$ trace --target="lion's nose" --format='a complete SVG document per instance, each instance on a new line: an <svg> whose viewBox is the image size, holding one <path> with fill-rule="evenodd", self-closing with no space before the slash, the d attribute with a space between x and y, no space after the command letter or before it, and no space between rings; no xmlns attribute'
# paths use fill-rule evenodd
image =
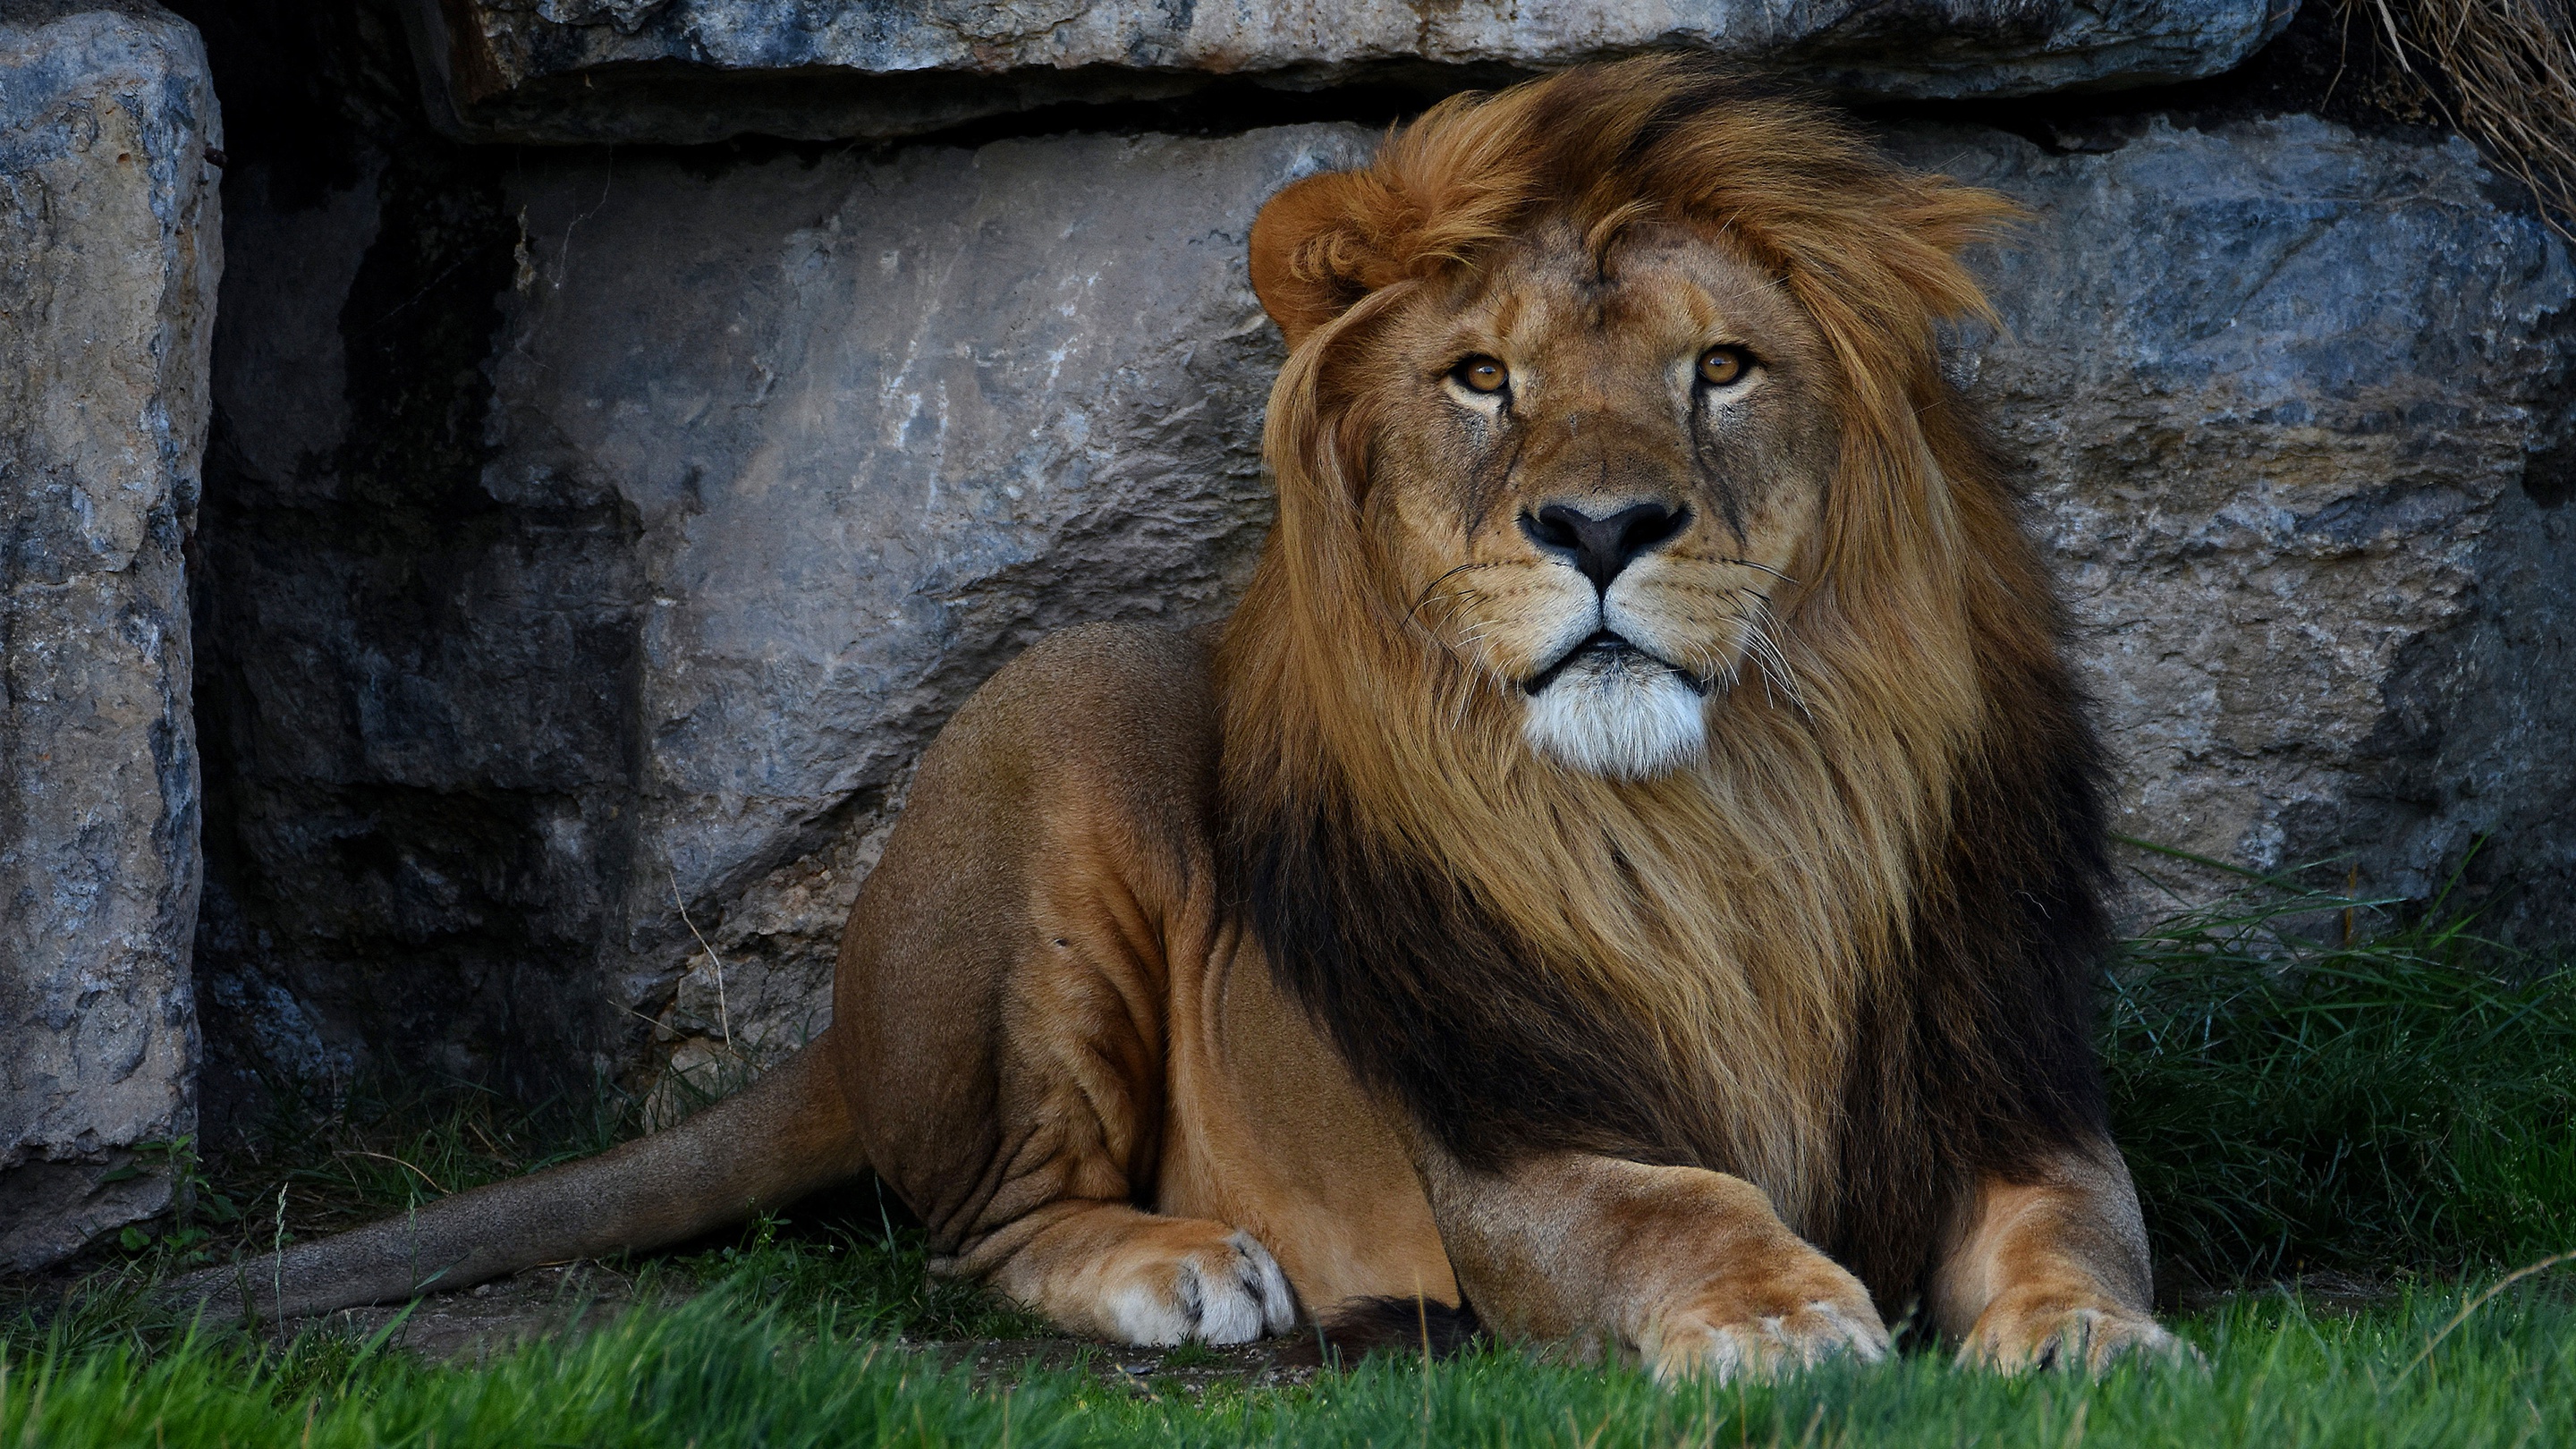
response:
<svg viewBox="0 0 2576 1449"><path fill-rule="evenodd" d="M1676 510L1648 501L1600 517L1566 504L1549 504L1533 515L1525 510L1519 520L1523 533L1542 550L1566 557L1603 592L1633 559L1678 534L1690 520L1688 508Z"/></svg>

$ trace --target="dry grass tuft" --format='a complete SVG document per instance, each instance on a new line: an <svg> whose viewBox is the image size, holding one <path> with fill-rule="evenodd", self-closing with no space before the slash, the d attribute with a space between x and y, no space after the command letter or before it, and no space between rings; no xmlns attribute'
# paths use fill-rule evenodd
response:
<svg viewBox="0 0 2576 1449"><path fill-rule="evenodd" d="M2576 242L2576 32L2566 0L2341 0L2348 21L2358 10L2384 51L2423 90L2423 99L2452 125L2483 143L2493 158L2534 192L2552 229Z"/></svg>

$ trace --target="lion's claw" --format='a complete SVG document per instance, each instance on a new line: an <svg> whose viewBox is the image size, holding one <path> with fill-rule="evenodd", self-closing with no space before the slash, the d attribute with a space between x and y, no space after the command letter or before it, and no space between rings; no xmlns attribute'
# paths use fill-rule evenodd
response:
<svg viewBox="0 0 2576 1449"><path fill-rule="evenodd" d="M2150 1315L2104 1302L2016 1304L2008 1299L1992 1304L1977 1322L1958 1351L1957 1364L2015 1375L2037 1369L2079 1369L2097 1378L2121 1360L2206 1366L2197 1348L2163 1328Z"/></svg>
<svg viewBox="0 0 2576 1449"><path fill-rule="evenodd" d="M1868 1364L1887 1357L1891 1339L1866 1289L1854 1276L1802 1243L1762 1273L1727 1274L1701 1288L1688 1300L1657 1315L1638 1338L1640 1357L1659 1380L1706 1376L1722 1383L1741 1378L1768 1379L1844 1356Z"/></svg>
<svg viewBox="0 0 2576 1449"><path fill-rule="evenodd" d="M1874 1311L1864 1305L1857 1315L1845 1304L1819 1298L1787 1314L1732 1321L1714 1321L1685 1313L1664 1325L1641 1348L1645 1361L1658 1380L1706 1376L1722 1384L1741 1378L1765 1380L1845 1356L1867 1364L1881 1361L1889 1354L1889 1337Z"/></svg>

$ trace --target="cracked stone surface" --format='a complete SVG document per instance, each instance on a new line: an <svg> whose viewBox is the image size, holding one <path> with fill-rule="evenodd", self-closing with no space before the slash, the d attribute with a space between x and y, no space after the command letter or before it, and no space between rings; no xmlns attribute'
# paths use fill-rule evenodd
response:
<svg viewBox="0 0 2576 1449"><path fill-rule="evenodd" d="M1989 132L1920 129L1898 142L1903 156L2012 193L2036 213L2026 241L1988 263L2006 334L1965 348L1959 364L1999 424L2004 454L2024 462L2083 633L2078 648L2122 770L2117 827L2125 833L2266 871L2338 857L2366 893L2429 897L2484 834L2475 880L2519 885L2487 925L2563 941L2576 926L2576 780L2564 766L2576 748L2576 515L2569 509L2576 285L2565 249L2527 213L2507 209L2467 141L2412 146L2298 116L2189 130L2157 117L2111 128L2065 156Z"/></svg>
<svg viewBox="0 0 2576 1449"><path fill-rule="evenodd" d="M1217 139L1091 136L821 157L528 153L442 211L471 264L419 250L421 204L398 165L289 207L256 162L235 177L234 255L218 364L221 440L207 486L208 737L226 760L203 945L209 996L252 1057L330 1076L379 1059L468 1074L499 1068L567 1086L638 1062L650 1037L716 1076L774 1059L820 1028L836 933L919 750L980 680L1044 632L1091 618L1210 621L1229 608L1272 512L1259 467L1259 412L1281 349L1249 290L1243 250L1259 201L1296 176L1366 154L1360 129L1314 126ZM491 330L413 373L365 374L386 314L419 292L414 272L476 278ZM384 408L463 375L453 446L368 451Z"/></svg>
<svg viewBox="0 0 2576 1449"><path fill-rule="evenodd" d="M1225 75L1293 88L1448 70L1521 73L1660 47L1684 47L1765 64L1853 94L1881 98L1976 97L2163 83L2218 74L2237 65L2290 21L2296 0L1894 0L1789 0L1579 0L1428 3L1424 0L1212 0L1176 5L1154 0L864 0L408 0L411 33L433 98L454 130L475 140L704 142L744 133L815 139L902 136L1045 104L1169 97Z"/></svg>
<svg viewBox="0 0 2576 1449"><path fill-rule="evenodd" d="M223 139L201 45L190 26L147 5L0 9L0 390L0 1272L37 1268L165 1205L171 1183L128 1150L193 1130L196 1041L190 962L199 877L198 771L190 704L190 631L181 552L196 505L207 416L207 349L221 255L208 150Z"/></svg>
<svg viewBox="0 0 2576 1449"><path fill-rule="evenodd" d="M977 682L1044 631L1093 618L1207 621L1228 608L1271 513L1258 468L1258 413L1280 351L1244 282L1244 236L1259 200L1290 177L1365 153L1366 130L1274 127L1226 138L1073 136L891 152L531 153L485 175L462 212L491 329L433 373L475 380L458 407L474 444L414 494L380 491L390 463L347 451L344 378L262 362L263 336L368 334L342 296L421 235L398 167L289 207L244 176L230 296L281 298L227 345L225 497L208 528L226 683L209 716L237 767L207 945L210 989L284 1053L420 1053L462 1070L518 1051L645 1076L673 1061L710 1088L779 1057L825 1023L834 941L921 747ZM2530 928L2563 930L2576 892L2570 669L2569 261L2557 241L2504 201L2466 144L2420 145L2297 117L2187 128L2147 117L2058 155L1997 129L1914 126L1888 138L1902 156L2011 191L2035 213L2019 245L1981 260L2007 328L1961 339L1955 360L2028 478L2085 627L2079 647L2120 759L2124 830L2259 867L2354 851L2364 887L2421 893L2478 831L2497 832L2486 863L2524 878ZM606 1003L590 1023L532 1028L557 1002Z"/></svg>

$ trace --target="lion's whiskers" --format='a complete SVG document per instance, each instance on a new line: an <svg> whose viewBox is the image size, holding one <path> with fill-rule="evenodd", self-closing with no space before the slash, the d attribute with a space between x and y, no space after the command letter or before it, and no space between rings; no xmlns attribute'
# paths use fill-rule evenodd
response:
<svg viewBox="0 0 2576 1449"><path fill-rule="evenodd" d="M1740 649L1732 659L1714 645L1702 647L1685 646L1679 650L1692 678L1703 692L1711 691L1722 679L1731 691L1737 681L1741 656Z"/></svg>
<svg viewBox="0 0 2576 1449"><path fill-rule="evenodd" d="M1736 590L1758 601L1751 607L1737 610L1734 616L1741 627L1740 648L1753 657L1765 680L1766 698L1775 678L1779 688L1801 715L1813 722L1813 715L1795 681L1795 674L1784 654L1765 626L1765 621L1772 618L1767 597L1747 587Z"/></svg>
<svg viewBox="0 0 2576 1449"><path fill-rule="evenodd" d="M1451 579L1462 573L1495 566L1489 563L1471 561L1451 568L1427 585L1412 607L1405 613L1403 625L1413 624L1415 614L1433 600L1434 592ZM1449 599L1472 594L1476 592L1471 586L1440 598Z"/></svg>
<svg viewBox="0 0 2576 1449"><path fill-rule="evenodd" d="M1727 563L1754 569L1773 576L1794 587L1798 584L1797 580L1779 570L1749 559L1730 557L1720 561Z"/></svg>
<svg viewBox="0 0 2576 1449"><path fill-rule="evenodd" d="M1461 651L1474 650L1481 642L1502 628L1505 620L1487 618L1481 608L1470 609L1465 601L1486 602L1485 591L1469 586L1439 596L1438 601L1453 605L1445 612L1452 623L1464 612L1467 629L1453 641L1441 640L1442 649L1460 669L1454 681L1444 684L1452 697L1448 713L1452 731L1462 730L1478 689L1492 682L1491 661L1473 662L1461 656ZM1463 565L1442 576L1444 580L1467 568L1480 568L1492 565Z"/></svg>

